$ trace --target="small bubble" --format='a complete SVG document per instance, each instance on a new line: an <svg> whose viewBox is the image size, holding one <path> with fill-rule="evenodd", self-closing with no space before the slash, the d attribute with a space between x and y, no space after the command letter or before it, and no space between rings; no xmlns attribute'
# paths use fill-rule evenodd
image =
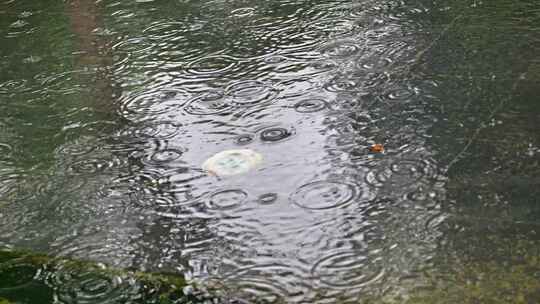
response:
<svg viewBox="0 0 540 304"><path fill-rule="evenodd" d="M314 99L307 99L299 101L294 107L297 112L304 113L311 113L320 111L326 108L327 108L327 102L322 99L312 98Z"/></svg>
<svg viewBox="0 0 540 304"><path fill-rule="evenodd" d="M254 14L255 13L255 9L251 7L246 7L242 8L239 8L232 11L230 12L231 16L239 18L244 17L246 17Z"/></svg>
<svg viewBox="0 0 540 304"><path fill-rule="evenodd" d="M298 206L307 209L319 210L336 208L348 204L358 195L357 187L353 184L343 183L336 181L316 181L302 186L296 190L296 192L292 194L291 201Z"/></svg>
<svg viewBox="0 0 540 304"><path fill-rule="evenodd" d="M275 142L283 140L289 137L293 134L292 132L284 128L278 127L274 127L272 128L268 128L264 130L260 133L260 137L262 141L269 142Z"/></svg>
<svg viewBox="0 0 540 304"><path fill-rule="evenodd" d="M238 206L242 204L247 200L248 194L244 191L240 189L232 189L226 190L216 192L212 194L208 202L210 208L215 209L230 209Z"/></svg>
<svg viewBox="0 0 540 304"><path fill-rule="evenodd" d="M254 135L250 134L244 134L239 136L235 139L236 144L241 145L246 145L254 141Z"/></svg>
<svg viewBox="0 0 540 304"><path fill-rule="evenodd" d="M258 198L258 202L262 204L271 204L275 202L277 200L278 196L276 193L265 193L267 194L260 195Z"/></svg>

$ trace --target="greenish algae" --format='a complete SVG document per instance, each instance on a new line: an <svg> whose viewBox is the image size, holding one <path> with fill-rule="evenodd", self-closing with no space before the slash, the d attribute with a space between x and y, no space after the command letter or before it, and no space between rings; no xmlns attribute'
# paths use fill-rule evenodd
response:
<svg viewBox="0 0 540 304"><path fill-rule="evenodd" d="M408 294L378 299L365 300L362 304L453 304L457 303L468 304L488 303L493 304L517 304L540 303L540 262L539 245L536 241L526 240L516 240L508 242L508 240L498 240L500 246L507 246L509 256L502 260L498 257L491 259L468 258L461 256L447 263L446 269L439 268L425 273L419 278L417 283L421 281L422 288L411 288Z"/></svg>
<svg viewBox="0 0 540 304"><path fill-rule="evenodd" d="M540 279L531 269L540 270L540 265L538 262L538 256L527 261L524 265L520 265L509 267L505 267L495 262L483 263L475 263L464 265L464 268L457 271L453 281L449 281L446 287L411 296L405 303L409 304L464 303L522 304L531 303L530 299L537 298L540 284Z"/></svg>
<svg viewBox="0 0 540 304"><path fill-rule="evenodd" d="M110 282L123 282L120 286L135 290L134 298L138 299L133 303L197 303L199 298L206 298L200 291L194 291L187 295L183 292L185 287L190 286L182 275L176 274L135 271L111 267L91 261L76 260L65 258L57 258L42 254L31 253L22 251L12 251L0 250L0 304L15 303L52 303L55 290L64 286L56 286L47 281L57 276L67 272L68 283L79 288L76 284L85 285L89 277Z"/></svg>
<svg viewBox="0 0 540 304"><path fill-rule="evenodd" d="M34 266L39 268L41 267L54 268L55 266L62 265L62 267L70 267L106 275L128 275L133 278L146 282L156 282L168 284L180 287L186 286L187 284L183 276L177 274L159 273L155 273L136 271L132 271L119 268L109 267L100 263L89 261L69 259L67 258L57 258L42 254L38 254L21 251L5 251L0 250L0 270L1 268L1 263L13 260L17 260Z"/></svg>
<svg viewBox="0 0 540 304"><path fill-rule="evenodd" d="M507 304L511 303L520 304L532 303L530 299L538 299L540 282L540 255L533 251L529 242L519 241L513 244L513 255L505 264L494 260L485 261L479 260L459 261L453 261L449 269L437 269L424 274L420 279L427 288L418 289L412 288L407 295L367 299L359 299L359 304L429 304L480 303ZM205 295L195 293L185 296L184 287L189 286L183 276L174 274L133 271L105 266L99 263L61 258L56 258L41 254L31 254L19 251L0 251L0 275L3 270L2 266L15 262L19 264L30 265L44 272L52 274L63 269L73 269L96 276L115 277L134 280L139 285L145 287L140 289L141 295L140 300L133 303L155 303L159 304L178 303L203 303L209 299L220 302L206 291ZM4 292L0 283L0 304L27 303L36 303L37 296L20 300L20 292ZM31 288L52 288L44 284L38 285L34 284ZM213 290L209 293L219 294L220 290ZM47 303L41 298L40 303ZM41 295L48 292L41 291Z"/></svg>

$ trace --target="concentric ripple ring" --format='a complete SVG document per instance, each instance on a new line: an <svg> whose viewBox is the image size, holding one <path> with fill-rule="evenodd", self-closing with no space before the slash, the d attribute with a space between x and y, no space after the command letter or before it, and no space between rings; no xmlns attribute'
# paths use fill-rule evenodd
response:
<svg viewBox="0 0 540 304"><path fill-rule="evenodd" d="M332 252L315 263L312 269L312 274L321 284L335 288L358 288L366 286L375 282L382 278L385 273L384 267L378 263L365 252L358 252L354 249L349 251L342 251Z"/></svg>
<svg viewBox="0 0 540 304"><path fill-rule="evenodd" d="M304 185L300 187L290 196L290 200L296 205L304 209L319 210L331 209L341 207L350 203L358 196L359 192L358 188L352 184L336 181L316 181Z"/></svg>

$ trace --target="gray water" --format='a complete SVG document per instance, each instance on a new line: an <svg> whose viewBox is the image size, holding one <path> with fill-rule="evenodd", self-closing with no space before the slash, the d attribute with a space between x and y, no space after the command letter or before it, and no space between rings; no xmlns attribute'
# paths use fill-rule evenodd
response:
<svg viewBox="0 0 540 304"><path fill-rule="evenodd" d="M538 303L540 295L535 287L522 292L523 281L540 283L540 265L523 262L538 256L540 161L539 103L540 59L540 3L532 0L455 1L316 1L300 0L250 1L71 1L1 1L0 15L0 249L20 249L83 260L89 260L124 269L181 274L200 285L220 289L226 298L252 303L359 303L370 300L407 299L409 295L457 286L469 262L500 265L486 274L464 279L480 285L525 264L526 278L515 279L516 286L502 289L493 283L503 303ZM263 155L262 166L243 175L217 177L202 171L201 164L217 152L230 149L251 149ZM112 289L110 297L98 288L77 290L81 299L61 295L70 292L62 272L47 279L59 303L105 303L124 291ZM385 153L370 153L370 145L384 144Z"/></svg>

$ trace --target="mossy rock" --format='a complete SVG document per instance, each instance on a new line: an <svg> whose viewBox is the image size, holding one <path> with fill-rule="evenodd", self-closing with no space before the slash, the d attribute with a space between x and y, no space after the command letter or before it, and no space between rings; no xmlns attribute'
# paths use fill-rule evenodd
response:
<svg viewBox="0 0 540 304"><path fill-rule="evenodd" d="M114 299L114 303L145 303L166 304L171 303L184 304L223 303L216 295L220 294L220 290L203 291L187 284L183 276L175 274L140 272L108 267L99 263L50 257L46 255L7 251L0 251L0 304L15 304L52 303L57 299L78 302L74 295L93 292L104 300ZM451 261L447 269L434 269L418 279L431 288L418 289L412 288L407 294L393 297L389 296L371 299L359 299L358 304L439 304L470 303L517 304L540 303L540 255L533 248L538 248L535 242L514 242L515 257L511 257L506 264L494 260L486 261L479 260ZM114 289L108 288L107 283L113 284ZM187 295L185 290L191 290Z"/></svg>
<svg viewBox="0 0 540 304"><path fill-rule="evenodd" d="M54 303L58 298L62 302L72 302L76 303L83 299L95 298L98 302L102 300L112 300L117 303L201 303L210 297L207 293L196 289L188 284L182 275L176 274L140 272L110 267L99 263L61 258L56 258L41 254L35 254L19 251L0 251L0 304L13 303L21 304L26 303ZM191 291L188 295L184 292L188 286Z"/></svg>

